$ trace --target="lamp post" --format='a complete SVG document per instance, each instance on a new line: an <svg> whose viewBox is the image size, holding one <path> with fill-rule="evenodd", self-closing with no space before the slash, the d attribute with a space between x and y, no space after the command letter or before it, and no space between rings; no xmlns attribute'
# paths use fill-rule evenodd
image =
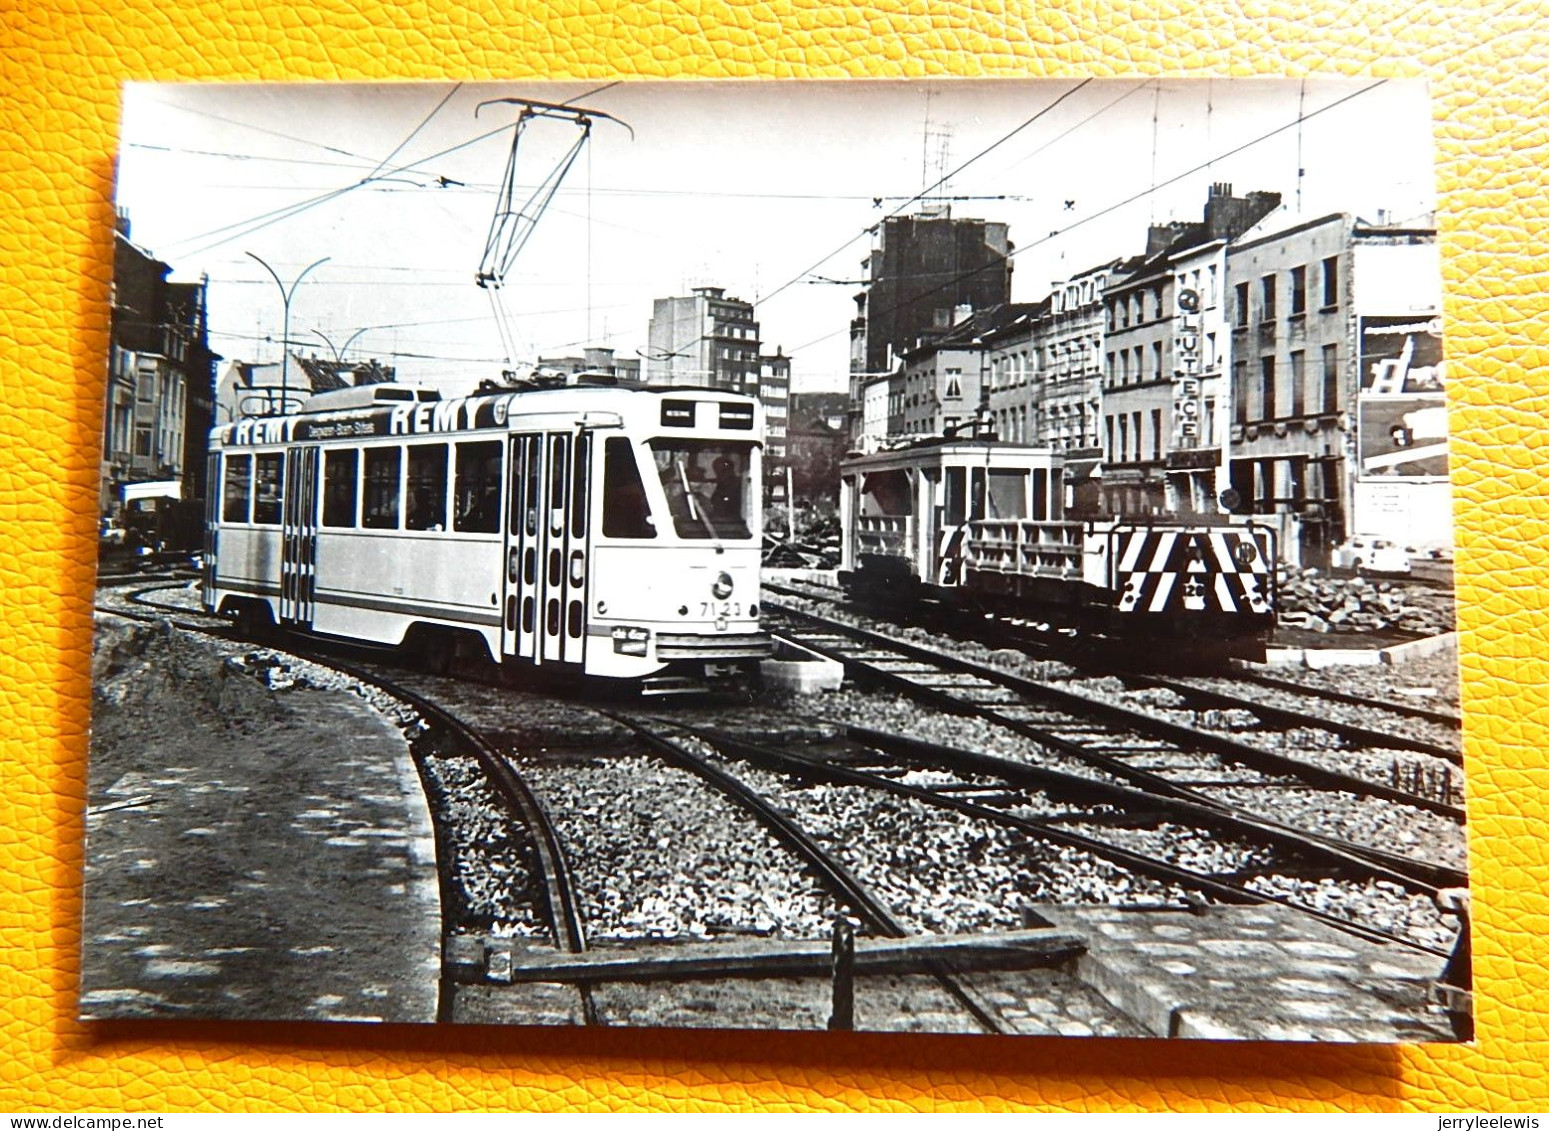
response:
<svg viewBox="0 0 1549 1131"><path fill-rule="evenodd" d="M282 297L283 314L282 343L282 379L281 412L285 412L285 406L288 401L288 363L290 307L292 298L301 281L314 269L330 259L326 256L310 264L300 272L288 289L273 268L264 260L253 252L245 253L260 264L271 276L280 290Z"/></svg>
<svg viewBox="0 0 1549 1131"><path fill-rule="evenodd" d="M327 344L334 356L336 367L336 372L344 367L344 358L354 341L373 328L368 326L359 328L346 338L342 347L336 347L331 338L319 329L314 328L313 333Z"/></svg>

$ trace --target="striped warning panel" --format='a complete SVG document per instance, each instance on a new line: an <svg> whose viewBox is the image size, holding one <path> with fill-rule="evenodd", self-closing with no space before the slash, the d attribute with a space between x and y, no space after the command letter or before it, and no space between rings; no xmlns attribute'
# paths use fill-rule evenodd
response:
<svg viewBox="0 0 1549 1131"><path fill-rule="evenodd" d="M1120 528L1111 535L1114 566L1114 587L1119 593L1117 608L1122 612L1217 611L1231 613L1270 614L1270 571L1272 564L1248 530L1239 528L1170 529Z"/></svg>

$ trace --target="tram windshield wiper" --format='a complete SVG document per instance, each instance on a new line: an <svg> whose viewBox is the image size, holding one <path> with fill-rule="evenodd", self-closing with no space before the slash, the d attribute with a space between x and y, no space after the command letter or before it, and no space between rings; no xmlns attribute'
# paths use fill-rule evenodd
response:
<svg viewBox="0 0 1549 1131"><path fill-rule="evenodd" d="M707 509L691 486L684 457L678 456L674 462L677 475L691 517L702 524L718 552L722 551L721 536L709 517Z"/></svg>

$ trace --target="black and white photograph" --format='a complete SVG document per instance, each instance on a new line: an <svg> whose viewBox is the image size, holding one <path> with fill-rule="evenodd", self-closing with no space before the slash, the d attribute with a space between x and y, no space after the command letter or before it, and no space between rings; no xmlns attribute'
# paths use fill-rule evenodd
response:
<svg viewBox="0 0 1549 1131"><path fill-rule="evenodd" d="M1399 1044L1473 1040L1467 846L1432 107L1423 81L1137 79L124 86L104 410L79 1015L89 1021L148 1019L759 1029Z"/></svg>

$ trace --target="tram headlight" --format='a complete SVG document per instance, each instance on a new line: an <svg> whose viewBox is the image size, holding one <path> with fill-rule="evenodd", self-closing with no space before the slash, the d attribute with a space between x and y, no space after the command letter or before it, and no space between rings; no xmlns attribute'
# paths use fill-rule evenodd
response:
<svg viewBox="0 0 1549 1131"><path fill-rule="evenodd" d="M712 586L712 594L716 600L727 600L734 591L734 580L728 572L721 571Z"/></svg>
<svg viewBox="0 0 1549 1131"><path fill-rule="evenodd" d="M630 626L617 626L612 629L613 646L615 653L631 656L643 657L647 654L650 636L649 628Z"/></svg>

